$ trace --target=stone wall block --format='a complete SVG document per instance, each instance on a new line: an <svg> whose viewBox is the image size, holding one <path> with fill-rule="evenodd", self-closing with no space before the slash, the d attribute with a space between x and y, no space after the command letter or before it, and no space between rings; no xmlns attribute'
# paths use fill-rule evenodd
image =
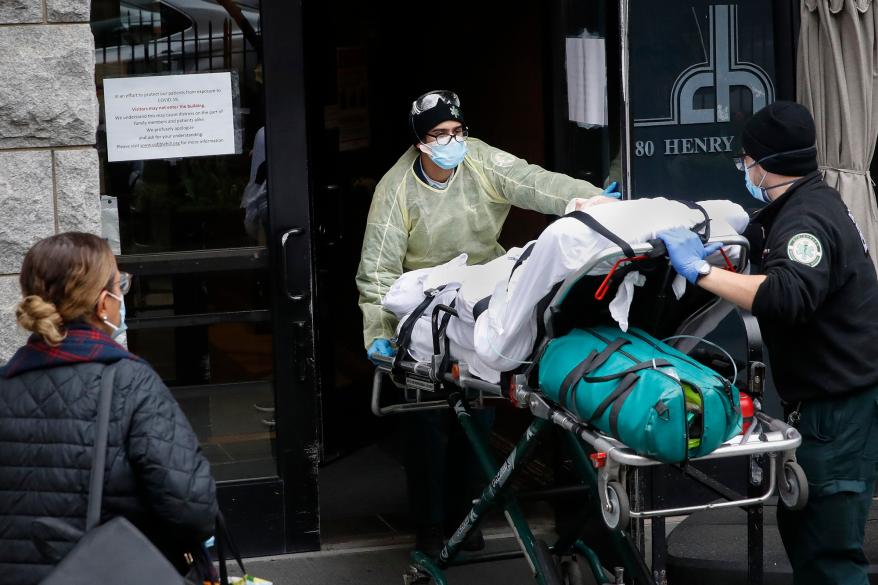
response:
<svg viewBox="0 0 878 585"><path fill-rule="evenodd" d="M42 0L0 0L0 24L13 24L42 23L44 17Z"/></svg>
<svg viewBox="0 0 878 585"><path fill-rule="evenodd" d="M99 163L97 151L93 148L55 151L55 175L56 201L59 231L79 231L101 235L101 219L99 173Z"/></svg>
<svg viewBox="0 0 878 585"><path fill-rule="evenodd" d="M68 23L77 22L89 22L90 18L90 0L47 0L47 13L48 21L53 23L62 22Z"/></svg>
<svg viewBox="0 0 878 585"><path fill-rule="evenodd" d="M0 363L8 361L17 349L27 341L28 333L18 326L15 316L15 309L21 298L18 275L0 277Z"/></svg>
<svg viewBox="0 0 878 585"><path fill-rule="evenodd" d="M53 198L52 161L50 151L0 152L0 237L0 273L5 274L19 273L25 253L35 242L55 233L55 220ZM0 296L0 303L5 298Z"/></svg>
<svg viewBox="0 0 878 585"><path fill-rule="evenodd" d="M72 24L63 26L50 25L0 27L0 139L0 149L38 147L94 145L98 119L98 109L94 77L94 40L88 24Z"/></svg>

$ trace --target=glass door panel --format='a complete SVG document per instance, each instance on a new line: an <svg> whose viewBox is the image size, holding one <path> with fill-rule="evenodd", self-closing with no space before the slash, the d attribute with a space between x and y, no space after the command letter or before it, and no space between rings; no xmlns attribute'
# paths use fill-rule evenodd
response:
<svg viewBox="0 0 878 585"><path fill-rule="evenodd" d="M98 139L105 234L117 232L116 251L120 265L136 276L128 303L128 348L151 363L179 401L193 425L219 481L277 477L274 410L274 338L271 325L271 284L264 227L268 222L267 214L255 225L246 225L242 203L246 186L264 178L265 147L260 130L265 124L261 58L259 52L260 19L258 3L226 0L92 0L92 27L95 37L96 84L102 113ZM108 162L102 80L112 77L186 75L228 71L232 73L235 126L243 148L231 155Z"/></svg>

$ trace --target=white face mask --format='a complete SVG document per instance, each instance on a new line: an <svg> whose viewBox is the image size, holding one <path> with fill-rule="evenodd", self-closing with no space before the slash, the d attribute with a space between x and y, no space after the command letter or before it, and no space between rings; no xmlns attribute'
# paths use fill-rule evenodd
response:
<svg viewBox="0 0 878 585"><path fill-rule="evenodd" d="M102 319L103 323L112 329L112 333L111 336L116 339L127 330L127 324L125 323L126 311L124 296L120 297L111 292L107 291L107 295L112 297L120 302L120 321L118 325L113 324L107 316Z"/></svg>

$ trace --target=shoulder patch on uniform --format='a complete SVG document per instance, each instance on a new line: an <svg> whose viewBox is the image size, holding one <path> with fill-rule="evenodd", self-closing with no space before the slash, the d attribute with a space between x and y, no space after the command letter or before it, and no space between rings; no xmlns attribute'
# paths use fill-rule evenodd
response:
<svg viewBox="0 0 878 585"><path fill-rule="evenodd" d="M811 234L807 233L800 233L791 237L787 246L787 253L789 258L794 261L813 268L819 264L823 256L822 246L818 238Z"/></svg>
<svg viewBox="0 0 878 585"><path fill-rule="evenodd" d="M507 167L512 166L515 160L515 156L511 154L501 151L497 151L492 154L491 159L493 163L497 166L502 167Z"/></svg>

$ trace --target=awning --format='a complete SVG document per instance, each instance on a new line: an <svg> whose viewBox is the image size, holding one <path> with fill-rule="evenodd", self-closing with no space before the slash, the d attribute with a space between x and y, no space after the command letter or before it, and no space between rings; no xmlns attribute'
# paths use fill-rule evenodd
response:
<svg viewBox="0 0 878 585"><path fill-rule="evenodd" d="M869 247L873 262L878 269L878 210L869 169L878 136L878 70L878 40L876 34L878 19L871 0L802 0L798 59L797 92L799 102L810 109L816 121L818 158L826 183L839 191L860 228Z"/></svg>

